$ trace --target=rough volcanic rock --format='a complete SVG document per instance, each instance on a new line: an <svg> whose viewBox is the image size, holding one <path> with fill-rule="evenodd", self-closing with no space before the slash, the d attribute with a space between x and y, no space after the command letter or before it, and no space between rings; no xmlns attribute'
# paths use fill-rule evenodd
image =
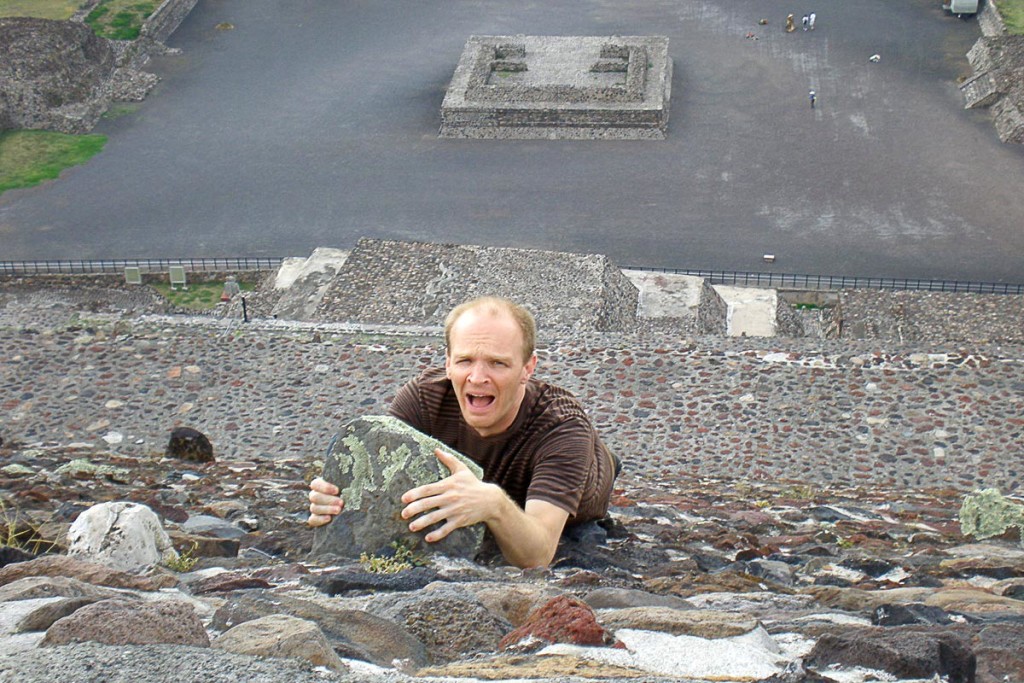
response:
<svg viewBox="0 0 1024 683"><path fill-rule="evenodd" d="M555 597L533 612L527 619L524 624L506 635L499 644L502 649L522 648L525 642L535 649L548 643L567 643L579 645L606 646L616 643L614 636L599 624L592 609L584 603L574 597L568 595Z"/></svg>
<svg viewBox="0 0 1024 683"><path fill-rule="evenodd" d="M301 659L318 666L324 666L337 671L345 671L347 668L316 624L310 621L286 615L271 615L243 623L231 629L217 638L211 646L238 654Z"/></svg>
<svg viewBox="0 0 1024 683"><path fill-rule="evenodd" d="M480 551L484 528L479 524L458 529L439 542L428 544L422 539L426 532L412 533L400 513L405 506L401 501L402 494L415 487L436 482L451 474L434 455L434 449L452 450L440 442L415 430L393 417L369 416L351 421L337 433L328 447L323 474L323 478L339 487L346 508L331 523L315 530L312 556L328 554L357 559L362 553L385 555L392 543L399 542L413 551L437 553L454 557L473 558ZM455 455L480 478L483 470L464 456Z"/></svg>
<svg viewBox="0 0 1024 683"><path fill-rule="evenodd" d="M125 588L146 591L154 591L176 584L177 580L166 575L157 577L143 577L112 569L102 565L62 555L47 555L25 562L9 565L0 570L0 587L24 578L36 576L70 577L91 584L116 588Z"/></svg>
<svg viewBox="0 0 1024 683"><path fill-rule="evenodd" d="M437 582L418 592L379 596L373 602L369 609L383 617L396 622L424 643L434 664L462 659L469 655L495 651L502 638L512 627L504 618L494 614L468 590L458 585Z"/></svg>
<svg viewBox="0 0 1024 683"><path fill-rule="evenodd" d="M927 678L937 674L952 683L975 683L976 658L967 640L955 634L938 630L919 630L912 627L895 627L888 629L859 629L840 635L827 634L818 641L806 661L811 666L822 669L834 664L882 669L899 677Z"/></svg>
<svg viewBox="0 0 1024 683"><path fill-rule="evenodd" d="M199 617L192 606L183 602L170 600L141 604L133 600L112 599L100 601L84 607L51 625L40 646L53 646L90 641L114 645L135 645L164 643L184 645L209 646L209 638Z"/></svg>
<svg viewBox="0 0 1024 683"><path fill-rule="evenodd" d="M71 133L80 133L89 130L107 106L97 101L98 90L114 71L116 58L110 42L97 36L83 23L22 17L0 18L0 45L4 45L4 58L0 63L0 129L50 129Z"/></svg>

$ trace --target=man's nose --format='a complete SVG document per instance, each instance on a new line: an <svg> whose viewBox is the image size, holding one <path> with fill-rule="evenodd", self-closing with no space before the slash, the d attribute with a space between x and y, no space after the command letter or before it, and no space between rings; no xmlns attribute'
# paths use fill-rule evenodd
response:
<svg viewBox="0 0 1024 683"><path fill-rule="evenodd" d="M485 383L489 378L489 377L486 371L486 365L483 363L473 363L471 367L468 379L471 383L478 384Z"/></svg>

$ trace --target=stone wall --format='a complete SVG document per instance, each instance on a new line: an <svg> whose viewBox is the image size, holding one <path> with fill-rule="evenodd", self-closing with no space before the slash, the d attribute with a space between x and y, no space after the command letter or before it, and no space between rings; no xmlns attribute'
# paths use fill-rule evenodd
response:
<svg viewBox="0 0 1024 683"><path fill-rule="evenodd" d="M728 305L709 282L705 280L702 285L701 293L697 311L697 333L704 335L726 335L728 331Z"/></svg>
<svg viewBox="0 0 1024 683"><path fill-rule="evenodd" d="M1024 339L1024 295L987 295L963 293L925 292L892 292L857 290L840 291L838 307L843 339L883 339L901 342L938 342L943 341L1000 342L1021 343Z"/></svg>
<svg viewBox="0 0 1024 683"><path fill-rule="evenodd" d="M978 21L983 34L966 54L975 74L960 85L966 108L990 107L996 129L1001 140L1005 142L1024 143L1024 36L1008 35L1002 19L994 3L986 1L978 15Z"/></svg>
<svg viewBox="0 0 1024 683"><path fill-rule="evenodd" d="M998 37L1006 35L1006 29L1001 15L994 3L990 0L983 0L981 3L981 8L977 15L977 21L984 37Z"/></svg>
<svg viewBox="0 0 1024 683"><path fill-rule="evenodd" d="M199 0L165 0L145 22L141 33L143 37L162 43L173 33L196 5Z"/></svg>

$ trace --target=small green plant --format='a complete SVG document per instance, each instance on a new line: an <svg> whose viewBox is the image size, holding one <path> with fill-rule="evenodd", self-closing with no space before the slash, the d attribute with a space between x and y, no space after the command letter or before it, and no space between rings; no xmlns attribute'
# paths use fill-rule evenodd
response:
<svg viewBox="0 0 1024 683"><path fill-rule="evenodd" d="M175 559L165 562L164 566L173 571L180 573L186 573L192 570L198 561L199 557L195 554L198 548L198 542L193 541L191 547L181 551Z"/></svg>
<svg viewBox="0 0 1024 683"><path fill-rule="evenodd" d="M856 546L854 541L848 538L839 538L836 542L837 546L842 549L850 549Z"/></svg>
<svg viewBox="0 0 1024 683"><path fill-rule="evenodd" d="M37 528L32 525L19 520L16 510L9 509L2 498L0 501L0 546L15 548L34 555L38 555L49 552L55 548L56 544L41 537Z"/></svg>
<svg viewBox="0 0 1024 683"><path fill-rule="evenodd" d="M426 563L425 559L413 552L406 543L396 540L391 543L391 547L395 551L391 557L372 555L365 553L360 554L360 563L367 572L375 573L393 574L419 566L424 566Z"/></svg>

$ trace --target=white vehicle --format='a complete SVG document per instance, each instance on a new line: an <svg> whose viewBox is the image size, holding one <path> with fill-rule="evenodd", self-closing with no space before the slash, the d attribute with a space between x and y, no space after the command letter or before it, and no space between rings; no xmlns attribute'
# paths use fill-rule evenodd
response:
<svg viewBox="0 0 1024 683"><path fill-rule="evenodd" d="M977 13L979 4L978 0L950 0L949 4L944 4L942 8L960 17Z"/></svg>

